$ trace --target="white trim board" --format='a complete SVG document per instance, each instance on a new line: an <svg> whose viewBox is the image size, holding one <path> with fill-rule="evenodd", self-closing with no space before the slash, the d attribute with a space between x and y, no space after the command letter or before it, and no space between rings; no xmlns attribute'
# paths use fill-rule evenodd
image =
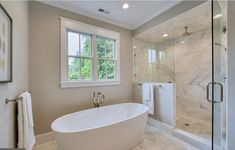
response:
<svg viewBox="0 0 235 150"><path fill-rule="evenodd" d="M63 17L60 17L61 25L61 83L60 81L61 88L65 88L84 87L99 86L116 85L120 85L120 33L107 29L88 24L71 19ZM92 39L91 38L92 45L91 43L92 49L91 47L92 55L88 58L91 59L92 69L92 80L87 81L83 80L70 80L69 81L67 72L68 70L68 39L67 34L68 30L71 30L75 32L79 32L87 34L90 34ZM98 69L98 58L96 52L97 52L96 39L97 36L114 40L114 45L115 43L114 50L114 58L109 60L114 61L115 65L115 78L112 80L99 80L98 77L97 73Z"/></svg>

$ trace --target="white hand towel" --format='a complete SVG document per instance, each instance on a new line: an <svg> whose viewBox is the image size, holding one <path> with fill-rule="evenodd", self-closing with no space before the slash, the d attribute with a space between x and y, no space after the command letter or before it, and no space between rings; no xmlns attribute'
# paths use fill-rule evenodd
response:
<svg viewBox="0 0 235 150"><path fill-rule="evenodd" d="M142 86L142 103L148 107L149 109L149 114L154 114L154 85L150 83L144 83Z"/></svg>
<svg viewBox="0 0 235 150"><path fill-rule="evenodd" d="M18 139L18 148L24 148L27 150L32 150L33 147L36 141L35 139L33 127L33 119L32 110L31 97L30 93L26 92L23 93L19 96L22 97L22 100L18 101Z"/></svg>

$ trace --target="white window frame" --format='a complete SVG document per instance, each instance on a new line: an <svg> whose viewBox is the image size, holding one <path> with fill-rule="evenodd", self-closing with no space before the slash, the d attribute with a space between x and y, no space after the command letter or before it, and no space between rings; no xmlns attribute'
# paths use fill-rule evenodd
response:
<svg viewBox="0 0 235 150"><path fill-rule="evenodd" d="M120 33L116 32L106 29L87 24L74 20L62 17L60 17L61 23L61 80L60 85L61 83L61 88L78 87L100 86L113 85L120 85ZM92 80L68 80L68 76L67 78L68 72L68 50L67 31L69 30L73 30L77 32L85 33L93 35L92 36L92 53L93 61L97 61L92 63ZM97 52L96 40L96 36L104 37L107 38L115 40L115 58L116 62L115 69L115 79L111 80L110 79L106 80L98 80L98 75L97 56L96 52Z"/></svg>

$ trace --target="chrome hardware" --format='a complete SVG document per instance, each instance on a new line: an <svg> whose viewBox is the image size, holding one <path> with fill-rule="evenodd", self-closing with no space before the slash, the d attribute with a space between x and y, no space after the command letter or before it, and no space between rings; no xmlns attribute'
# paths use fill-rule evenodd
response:
<svg viewBox="0 0 235 150"><path fill-rule="evenodd" d="M214 82L214 83L211 82L207 84L207 90L206 94L207 92L206 98L207 96L207 101L213 103L222 103L223 101L223 84L218 82ZM209 94L210 96L209 92L210 94L210 85L215 86L215 85L219 85L220 87L220 100L219 101L215 101L215 97L214 100L211 100ZM214 87L213 88L214 90Z"/></svg>
<svg viewBox="0 0 235 150"><path fill-rule="evenodd" d="M222 30L222 34L223 32L224 34L228 31L227 30L226 26L223 26Z"/></svg>
<svg viewBox="0 0 235 150"><path fill-rule="evenodd" d="M214 44L221 47L227 52L227 50L226 46L220 43L215 42Z"/></svg>
<svg viewBox="0 0 235 150"><path fill-rule="evenodd" d="M14 99L12 99L6 98L5 103L6 104L8 104L10 102L17 102L23 99L23 97L19 96L21 97L18 97ZM22 93L26 92L27 91L22 91ZM31 93L30 90L29 93Z"/></svg>
<svg viewBox="0 0 235 150"><path fill-rule="evenodd" d="M10 102L18 102L18 101L23 99L23 97L19 97L15 99L8 99L8 98L5 100L5 104L8 104Z"/></svg>
<svg viewBox="0 0 235 150"><path fill-rule="evenodd" d="M96 97L96 93L94 91L93 96L93 101L94 107L99 107L102 102L105 98L104 94L102 92L98 92Z"/></svg>

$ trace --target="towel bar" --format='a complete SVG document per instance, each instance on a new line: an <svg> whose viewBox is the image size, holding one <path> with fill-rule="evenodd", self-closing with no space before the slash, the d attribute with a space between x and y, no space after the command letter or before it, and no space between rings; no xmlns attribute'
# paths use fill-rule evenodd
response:
<svg viewBox="0 0 235 150"><path fill-rule="evenodd" d="M17 101L22 100L23 97L19 97L15 99L8 99L8 97L5 101L6 105L7 104L10 102L19 102Z"/></svg>
<svg viewBox="0 0 235 150"><path fill-rule="evenodd" d="M10 102L18 102L18 101L23 99L23 97L19 96L21 97L18 97L14 99L12 99L6 98L5 103L8 104ZM22 91L25 92L27 91ZM31 93L30 91L29 93Z"/></svg>

